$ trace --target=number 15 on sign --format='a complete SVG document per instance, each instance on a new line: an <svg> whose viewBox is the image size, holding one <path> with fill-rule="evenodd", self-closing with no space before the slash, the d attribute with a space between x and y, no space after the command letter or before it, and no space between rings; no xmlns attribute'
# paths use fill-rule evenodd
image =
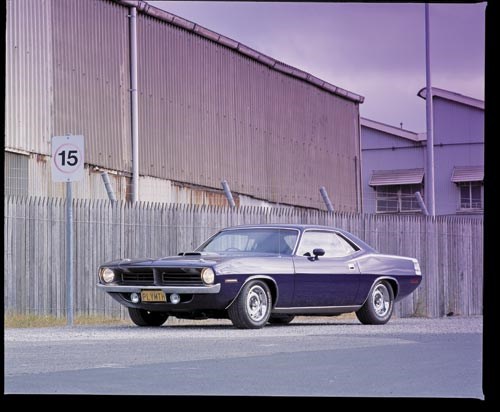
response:
<svg viewBox="0 0 500 412"><path fill-rule="evenodd" d="M52 180L56 182L68 182L81 180L84 175L84 137L80 135L69 135L65 136L56 136L52 137Z"/></svg>

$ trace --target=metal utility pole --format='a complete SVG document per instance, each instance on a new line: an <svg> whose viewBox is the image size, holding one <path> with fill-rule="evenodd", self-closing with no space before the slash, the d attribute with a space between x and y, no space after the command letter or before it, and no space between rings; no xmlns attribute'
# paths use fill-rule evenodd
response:
<svg viewBox="0 0 500 412"><path fill-rule="evenodd" d="M427 137L427 163L425 179L426 199L429 215L434 216L435 214L435 200L434 157L433 115L433 104L431 80L430 59L430 44L429 9L429 4L425 3L425 33L426 55L426 115Z"/></svg>
<svg viewBox="0 0 500 412"><path fill-rule="evenodd" d="M139 164L139 146L138 111L138 96L137 51L137 12L136 7L130 7L130 57L131 93L131 122L132 144L132 202L135 202L139 200Z"/></svg>
<svg viewBox="0 0 500 412"><path fill-rule="evenodd" d="M73 307L74 298L73 281L74 283L73 266L73 218L72 199L73 201L72 192L72 181L68 181L66 184L66 304L67 326L73 326L74 319L73 315L74 311L74 305Z"/></svg>

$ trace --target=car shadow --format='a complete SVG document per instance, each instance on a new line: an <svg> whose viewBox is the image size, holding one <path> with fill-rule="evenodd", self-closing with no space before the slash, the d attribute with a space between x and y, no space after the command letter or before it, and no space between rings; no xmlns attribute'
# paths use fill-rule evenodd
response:
<svg viewBox="0 0 500 412"><path fill-rule="evenodd" d="M274 324L268 324L263 328L267 329L284 328L288 328L298 326L302 327L309 326L359 326L362 324L358 322L348 322L344 321L330 322L320 321L322 322L293 322L289 324L284 325ZM204 325L202 324L199 323L195 324L167 324L162 326L170 329L181 329L186 330L193 329L220 330L237 329L233 325L229 324L215 324L217 325L211 324ZM154 329L157 327L152 327L150 328Z"/></svg>

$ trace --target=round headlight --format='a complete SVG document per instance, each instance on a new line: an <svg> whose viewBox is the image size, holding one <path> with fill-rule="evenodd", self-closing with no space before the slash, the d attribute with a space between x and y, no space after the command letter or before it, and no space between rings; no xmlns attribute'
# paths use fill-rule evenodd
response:
<svg viewBox="0 0 500 412"><path fill-rule="evenodd" d="M215 275L214 271L210 268L204 268L201 273L201 277L204 283L209 284L213 284L215 280Z"/></svg>
<svg viewBox="0 0 500 412"><path fill-rule="evenodd" d="M110 283L114 281L115 279L115 273L109 268L103 268L105 269L101 270L101 279L102 279L104 283Z"/></svg>

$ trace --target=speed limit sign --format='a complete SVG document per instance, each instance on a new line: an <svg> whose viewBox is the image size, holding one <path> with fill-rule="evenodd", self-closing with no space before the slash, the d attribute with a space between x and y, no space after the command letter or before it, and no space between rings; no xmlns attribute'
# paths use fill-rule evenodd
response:
<svg viewBox="0 0 500 412"><path fill-rule="evenodd" d="M52 180L56 182L68 182L81 180L84 175L84 137L80 135L69 135L65 136L56 136L52 137Z"/></svg>

